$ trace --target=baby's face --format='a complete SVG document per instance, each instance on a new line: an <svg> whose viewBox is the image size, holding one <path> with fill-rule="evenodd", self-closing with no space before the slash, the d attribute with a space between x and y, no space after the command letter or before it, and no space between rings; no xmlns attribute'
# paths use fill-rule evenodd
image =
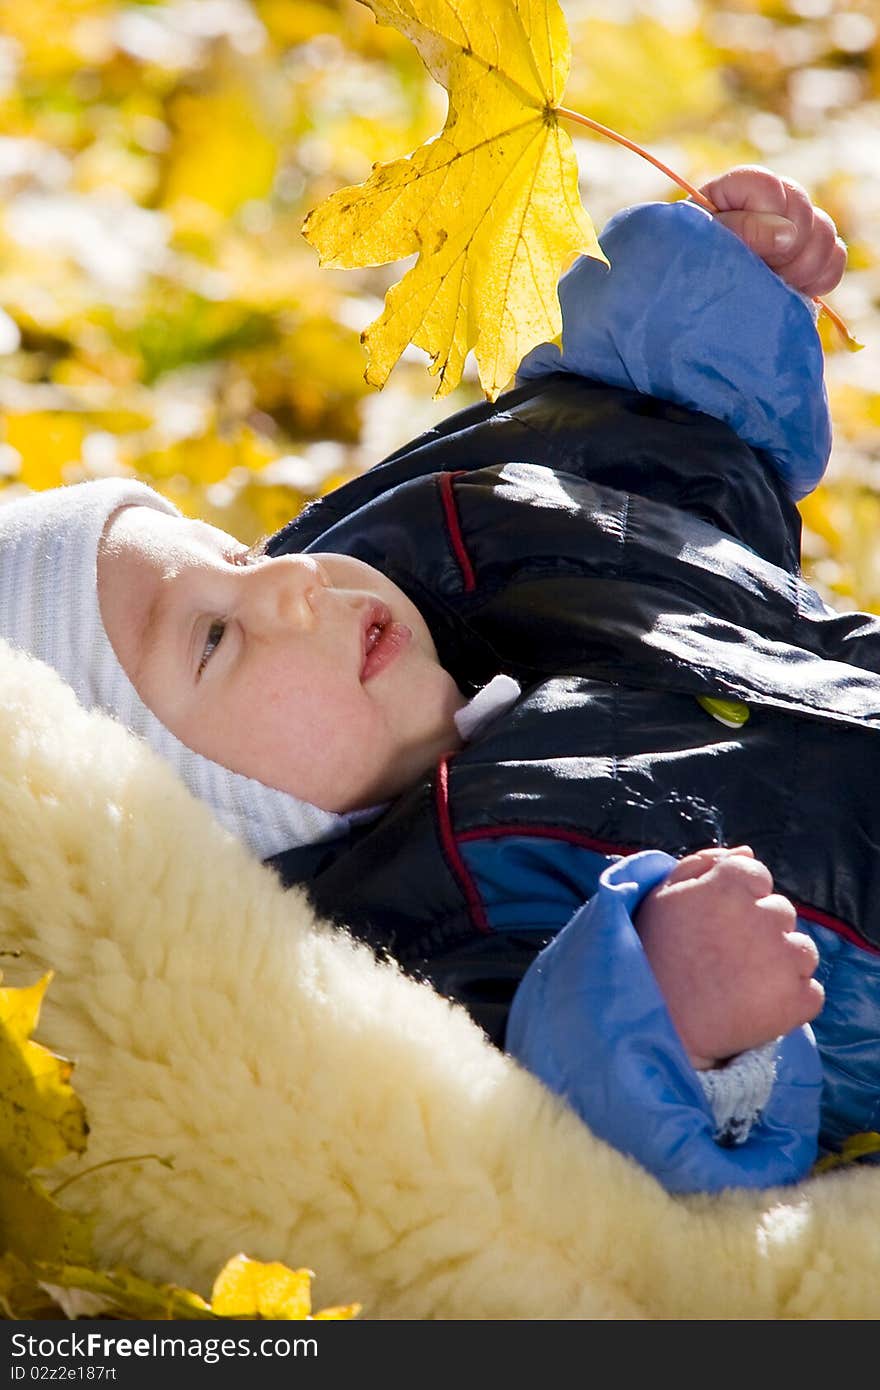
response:
<svg viewBox="0 0 880 1390"><path fill-rule="evenodd" d="M203 522L181 519L146 506L127 506L113 515L105 529L98 556L98 592L103 623L117 657L144 703L187 747L232 770L339 814L393 798L430 766L441 753L461 746L452 716L466 701L441 665L426 622L406 595L379 571L355 559L334 553L254 558L239 541Z"/></svg>

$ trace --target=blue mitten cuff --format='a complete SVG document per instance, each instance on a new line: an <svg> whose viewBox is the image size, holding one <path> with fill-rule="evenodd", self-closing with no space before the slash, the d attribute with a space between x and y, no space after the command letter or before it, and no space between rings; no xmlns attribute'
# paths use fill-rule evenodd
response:
<svg viewBox="0 0 880 1390"><path fill-rule="evenodd" d="M666 854L650 851L617 861L602 873L597 893L574 916L535 960L516 991L508 1024L506 1050L570 1104L596 1134L638 1161L672 1192L715 1191L731 1187L763 1187L796 1181L807 1174L816 1158L821 1070L813 1035L806 1026L780 1039L775 1056L776 1075L770 1097L744 1143L727 1149L714 1141L716 1126L712 1108L678 1037L631 918L644 896L665 879L676 861Z"/></svg>
<svg viewBox="0 0 880 1390"><path fill-rule="evenodd" d="M612 268L588 257L580 258L560 281L559 294L563 317L562 348L544 343L525 357L518 373L520 383L556 371L566 371L668 400L725 421L748 444L769 454L794 499L807 495L821 479L830 453L831 428L823 377L823 355L810 306L725 226L692 202L643 204L623 211L611 219L600 240Z"/></svg>

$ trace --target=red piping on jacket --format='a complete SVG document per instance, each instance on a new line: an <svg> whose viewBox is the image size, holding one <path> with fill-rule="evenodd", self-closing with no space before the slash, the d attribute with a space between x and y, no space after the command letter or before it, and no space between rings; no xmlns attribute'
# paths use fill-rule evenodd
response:
<svg viewBox="0 0 880 1390"><path fill-rule="evenodd" d="M570 843L605 854L621 856L639 852L642 846L623 846L618 843L603 840L559 827L528 824L519 826L505 826L499 825L478 828L463 832L457 836L459 843L489 838L504 838L519 835L525 835L537 838L550 838Z"/></svg>
<svg viewBox="0 0 880 1390"><path fill-rule="evenodd" d="M645 847L621 845L558 827L524 824L525 825L483 827L463 832L453 839L455 873L460 879L469 903L475 901L478 905L481 925L474 921L481 931L490 930L486 912L477 888L458 853L457 844L480 840L521 836L552 839L569 843L603 854L624 856L636 852ZM798 915L825 927L870 954L880 955L880 948L869 943L850 925L820 909L797 902L792 902ZM448 810L447 770L444 759L443 769L446 810L446 823L452 836Z"/></svg>
<svg viewBox="0 0 880 1390"><path fill-rule="evenodd" d="M473 592L476 587L475 575L464 541L453 488L453 480L467 471L465 470L441 473L439 480L440 490L446 524L452 548L462 574L463 584L465 592Z"/></svg>
<svg viewBox="0 0 880 1390"><path fill-rule="evenodd" d="M457 879L467 902L472 923L481 933L490 934L491 930L483 902L476 886L459 853L451 822L448 792L448 760L444 756L437 764L435 780L435 799L442 847L450 868Z"/></svg>
<svg viewBox="0 0 880 1390"><path fill-rule="evenodd" d="M851 943L871 954L880 955L880 949L867 942L850 926L820 909L792 901L798 915L825 927L839 935Z"/></svg>

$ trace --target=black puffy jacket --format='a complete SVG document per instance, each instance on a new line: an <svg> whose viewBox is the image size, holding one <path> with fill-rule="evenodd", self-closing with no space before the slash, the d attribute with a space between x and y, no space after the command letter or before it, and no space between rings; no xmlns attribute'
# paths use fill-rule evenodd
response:
<svg viewBox="0 0 880 1390"><path fill-rule="evenodd" d="M579 846L601 857L648 847L680 854L716 841L751 844L804 916L871 950L880 948L880 822L873 765L880 752L880 621L862 614L833 614L798 576L799 518L772 464L719 421L644 395L559 374L458 414L372 471L308 508L272 541L270 554L307 549L350 553L385 572L421 608L443 661L465 692L506 670L525 691L514 708L395 802L381 818L341 840L281 854L272 861L287 883L306 883L316 907L467 1006L492 1037L501 1042L510 997L533 956L585 895L579 882L556 903L534 903L530 929L504 927L528 890L529 848ZM707 694L747 702L751 717L739 731L724 728L696 700Z"/></svg>

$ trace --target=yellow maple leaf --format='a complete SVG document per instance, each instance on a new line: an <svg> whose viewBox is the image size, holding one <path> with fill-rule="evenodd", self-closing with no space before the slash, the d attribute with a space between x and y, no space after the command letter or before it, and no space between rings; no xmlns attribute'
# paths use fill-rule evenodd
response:
<svg viewBox="0 0 880 1390"><path fill-rule="evenodd" d="M507 385L522 357L536 344L557 337L562 325L556 287L559 274L579 252L604 260L592 223L581 205L574 149L556 114L568 75L571 48L558 0L490 0L470 5L442 0L364 0L379 21L394 25L413 41L428 69L450 94L444 131L407 158L376 166L365 184L340 190L309 214L302 230L327 267L377 265L418 251L417 262L387 294L383 313L362 335L368 352L367 380L380 388L409 341L426 351L441 382L435 395L446 395L459 382L467 352L473 347L483 389L492 400Z"/></svg>

